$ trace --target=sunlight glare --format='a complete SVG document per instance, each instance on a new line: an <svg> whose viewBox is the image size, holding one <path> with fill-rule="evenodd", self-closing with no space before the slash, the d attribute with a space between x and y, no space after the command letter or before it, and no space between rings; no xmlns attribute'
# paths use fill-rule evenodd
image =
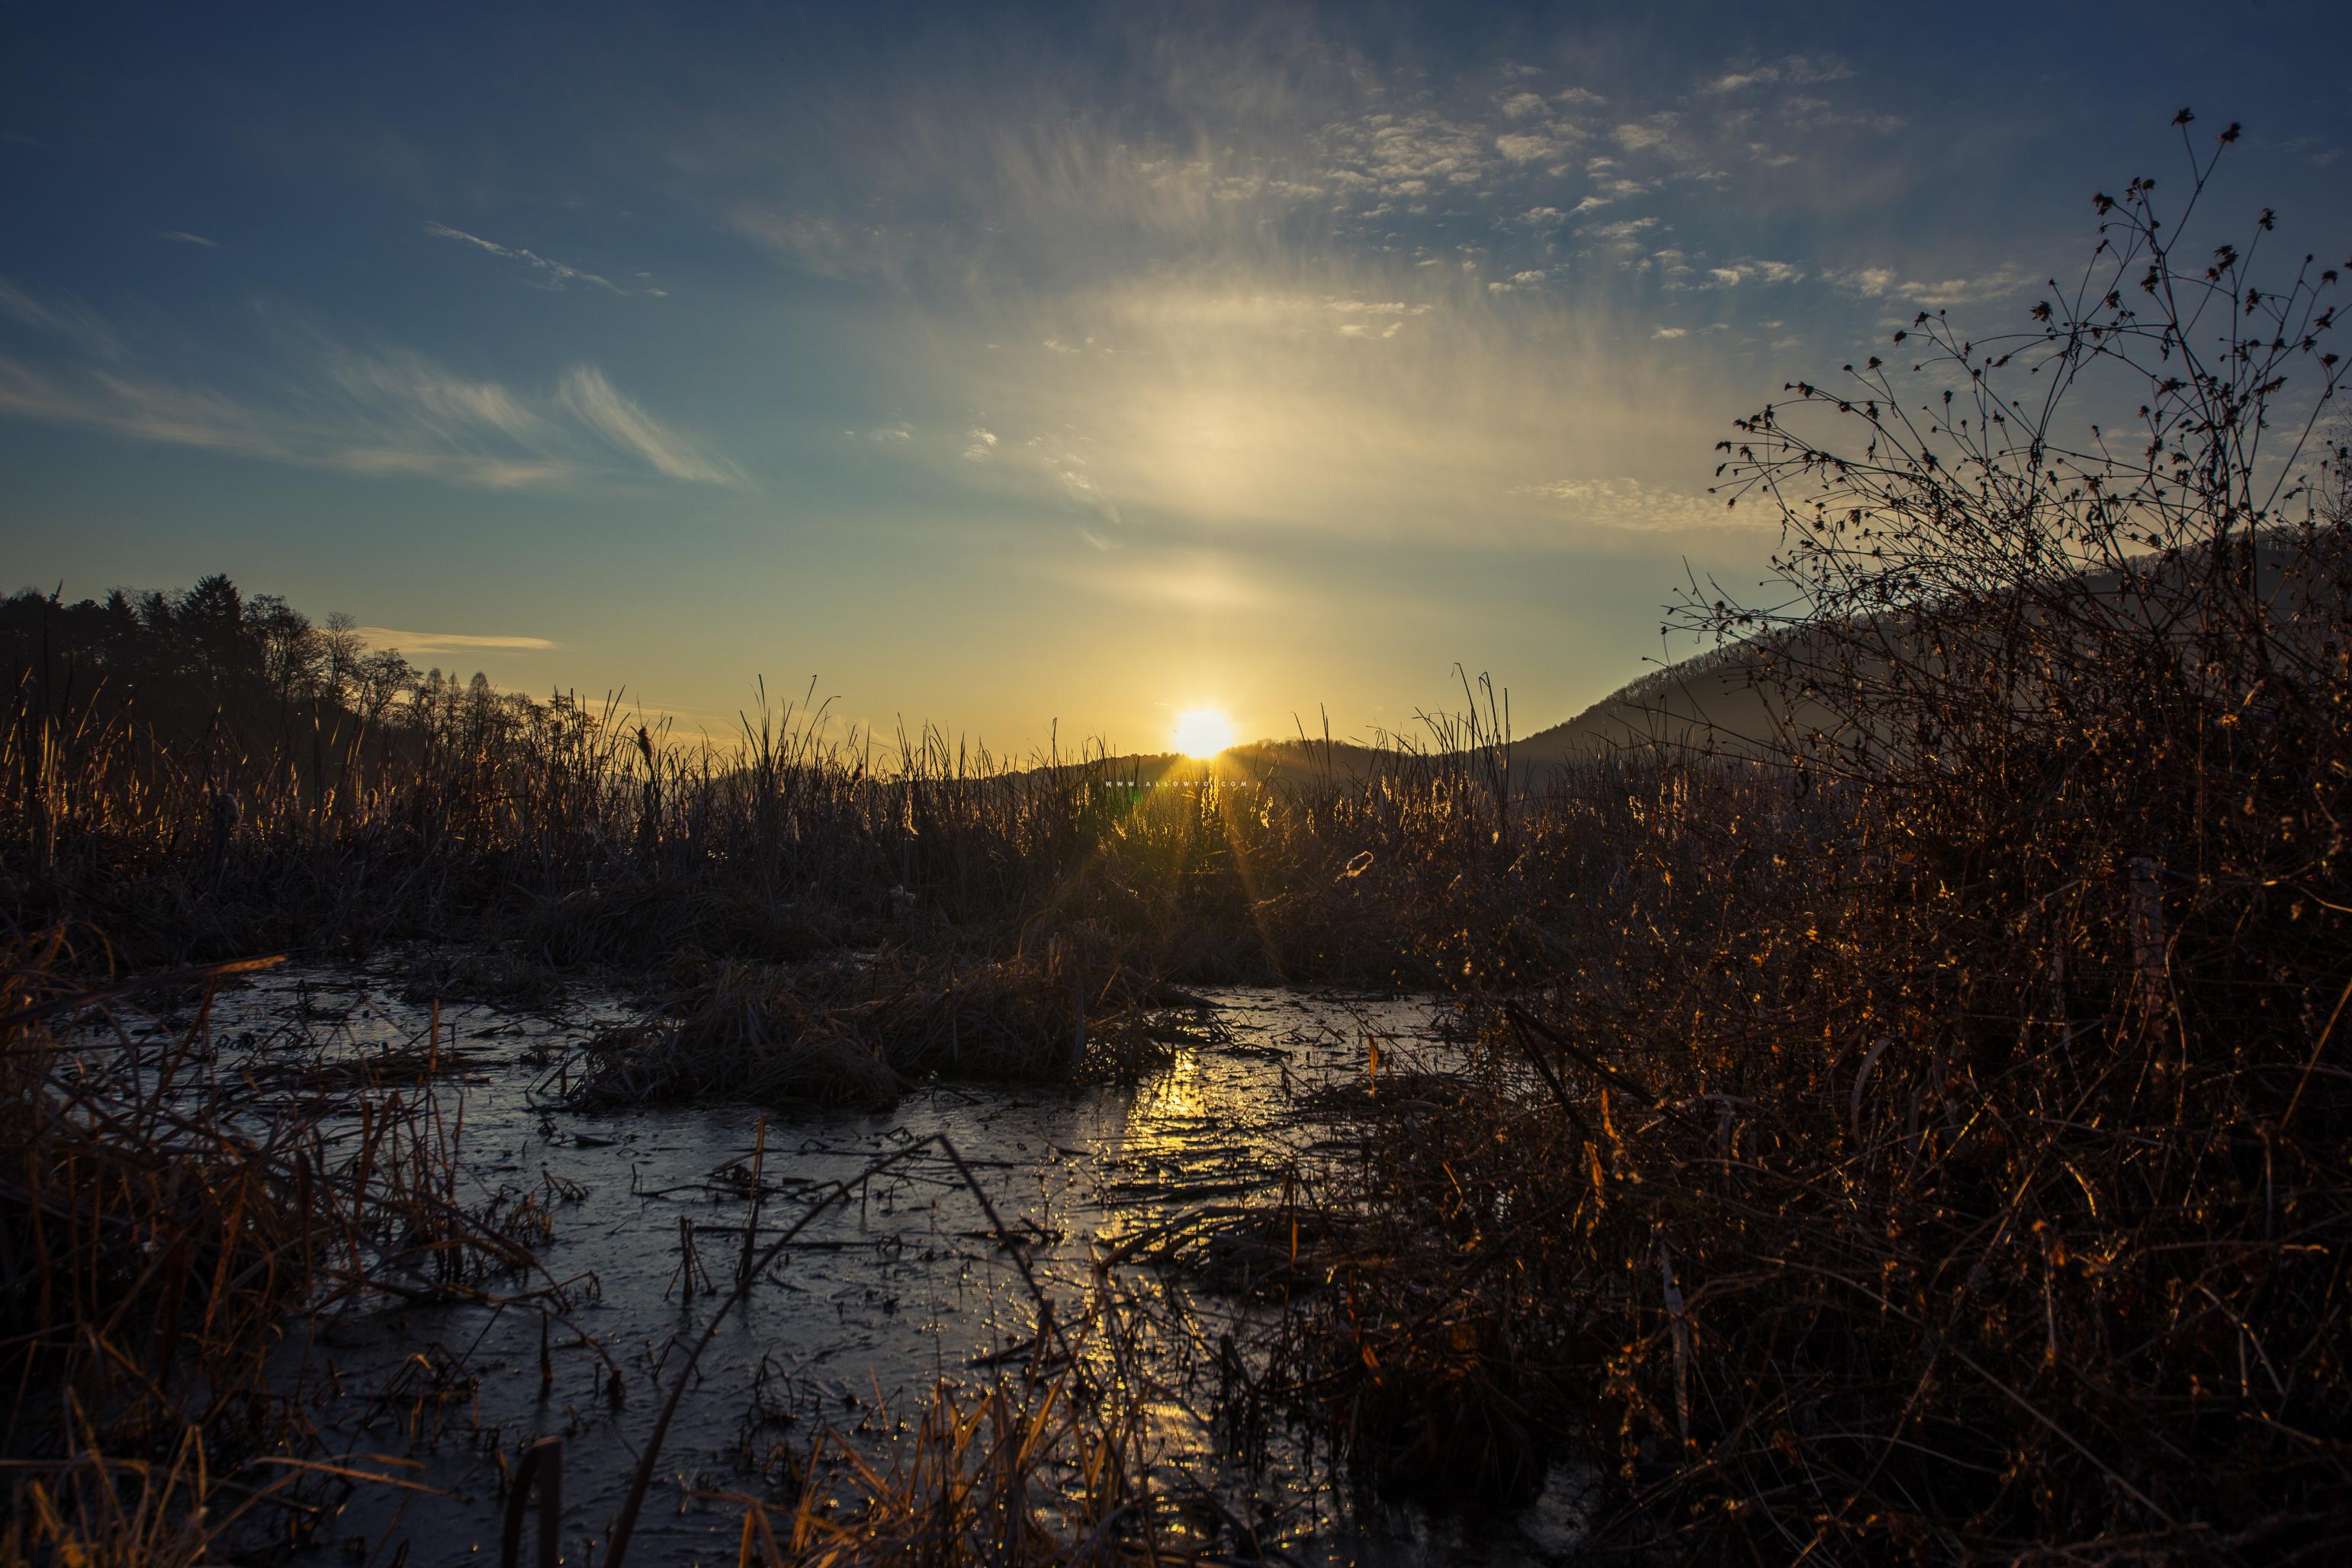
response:
<svg viewBox="0 0 2352 1568"><path fill-rule="evenodd" d="M1213 757L1231 746L1236 738L1233 724L1223 713L1213 709L1195 708L1180 713L1175 724L1174 740L1177 748L1189 756L1202 759Z"/></svg>

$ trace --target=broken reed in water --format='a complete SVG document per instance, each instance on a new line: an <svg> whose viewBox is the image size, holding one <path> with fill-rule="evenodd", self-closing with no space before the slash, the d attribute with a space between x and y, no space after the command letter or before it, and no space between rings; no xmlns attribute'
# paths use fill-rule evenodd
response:
<svg viewBox="0 0 2352 1568"><path fill-rule="evenodd" d="M0 1373L13 1394L4 1438L10 1503L0 1560L188 1562L301 1542L321 1517L323 1483L400 1479L330 1462L318 1452L305 1391L272 1375L268 1356L289 1313L329 1311L358 1299L561 1300L550 1282L529 1279L548 1200L530 1193L466 1201L454 1125L436 1100L437 1048L372 1062L364 1075L288 1064L266 1078L219 1073L205 1022L215 984L250 963L166 976L155 985L194 1010L186 1026L161 1037L129 1034L102 1009L152 984L82 990L62 931L15 946L0 967L0 1254L10 1261L0 1294Z"/></svg>
<svg viewBox="0 0 2352 1568"><path fill-rule="evenodd" d="M226 1068L206 1026L215 984L277 961L220 965L89 989L66 979L62 932L9 957L1 984L0 1247L36 1267L11 1269L0 1304L14 1402L0 1470L9 1493L0 1565L65 1561L173 1563L278 1556L307 1544L350 1487L419 1488L400 1456L337 1458L310 1421L338 1395L293 1382L269 1354L289 1319L381 1300L473 1302L564 1318L570 1301L532 1255L552 1228L547 1205L578 1195L559 1184L464 1204L461 1150L436 1099L436 1079L470 1065L434 1021L424 1039L358 1058L273 1051ZM942 1385L908 1413L914 1436L880 1466L822 1426L787 1467L797 1498L724 1494L744 1509L748 1560L835 1563L925 1560L1053 1563L1079 1553L1188 1562L1216 1534L1155 1490L1139 1398L1152 1380L1097 1320L1119 1310L1101 1279L1087 1309L1065 1322L1043 1304L1034 1348L977 1389ZM465 1418L473 1373L439 1347L374 1394L429 1422ZM965 1003L1003 1022L1001 993L1070 994L1058 966L1012 975L982 972ZM883 988L871 974L826 1000L836 1011L920 1019L905 974ZM104 1011L108 1004L159 994L179 1005L169 1032L131 1034ZM737 1294L754 1289L798 1223L736 1279ZM993 1223L989 1196L950 1149L947 1154ZM618 1402L622 1373L608 1357L598 1384ZM658 1428L641 1468L659 1458Z"/></svg>

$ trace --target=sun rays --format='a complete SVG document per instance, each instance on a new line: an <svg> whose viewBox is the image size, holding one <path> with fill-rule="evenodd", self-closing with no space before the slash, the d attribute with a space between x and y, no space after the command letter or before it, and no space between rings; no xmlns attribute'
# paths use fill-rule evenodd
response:
<svg viewBox="0 0 2352 1568"><path fill-rule="evenodd" d="M1177 716L1172 739L1177 749L1189 756L1202 759L1213 757L1232 746L1236 737L1233 723L1223 712L1213 708L1198 707L1185 710Z"/></svg>

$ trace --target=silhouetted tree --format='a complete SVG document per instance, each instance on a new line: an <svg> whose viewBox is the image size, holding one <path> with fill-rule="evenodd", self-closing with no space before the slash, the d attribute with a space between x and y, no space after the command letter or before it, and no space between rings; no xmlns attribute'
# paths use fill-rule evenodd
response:
<svg viewBox="0 0 2352 1568"><path fill-rule="evenodd" d="M368 651L352 616L340 610L330 614L318 637L323 694L330 702L347 705L353 703L360 677L360 665Z"/></svg>
<svg viewBox="0 0 2352 1568"><path fill-rule="evenodd" d="M274 595L257 596L247 609L247 622L260 654L264 679L281 704L310 698L316 691L325 655L319 636L307 616L291 607L283 598Z"/></svg>
<svg viewBox="0 0 2352 1568"><path fill-rule="evenodd" d="M206 679L219 688L260 676L262 659L258 642L247 637L244 599L236 585L225 574L214 574L199 580L173 606L169 626L182 650Z"/></svg>

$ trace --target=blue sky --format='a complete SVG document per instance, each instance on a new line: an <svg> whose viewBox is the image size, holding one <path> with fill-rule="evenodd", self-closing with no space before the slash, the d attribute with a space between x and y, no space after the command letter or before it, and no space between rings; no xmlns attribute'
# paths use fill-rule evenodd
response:
<svg viewBox="0 0 2352 1568"><path fill-rule="evenodd" d="M1286 732L1296 711L1360 735L1445 700L1455 660L1507 684L1523 731L1567 716L1657 654L1657 608L1686 568L1754 579L1773 536L1705 500L1717 435L1790 379L1830 374L1923 306L2010 331L2047 278L2087 253L2092 191L2182 169L2172 111L2248 126L2217 196L2229 211L2274 205L2296 251L2352 246L2343 6L1972 8L1314 6L405 9L375 15L8 6L0 24L0 542L11 587L175 586L215 569L318 613L344 608L414 657L536 691L613 689L720 731L751 691L817 688L856 721L936 721L1017 754L1058 734L1156 748L1181 708L1223 706L1246 734Z"/></svg>

